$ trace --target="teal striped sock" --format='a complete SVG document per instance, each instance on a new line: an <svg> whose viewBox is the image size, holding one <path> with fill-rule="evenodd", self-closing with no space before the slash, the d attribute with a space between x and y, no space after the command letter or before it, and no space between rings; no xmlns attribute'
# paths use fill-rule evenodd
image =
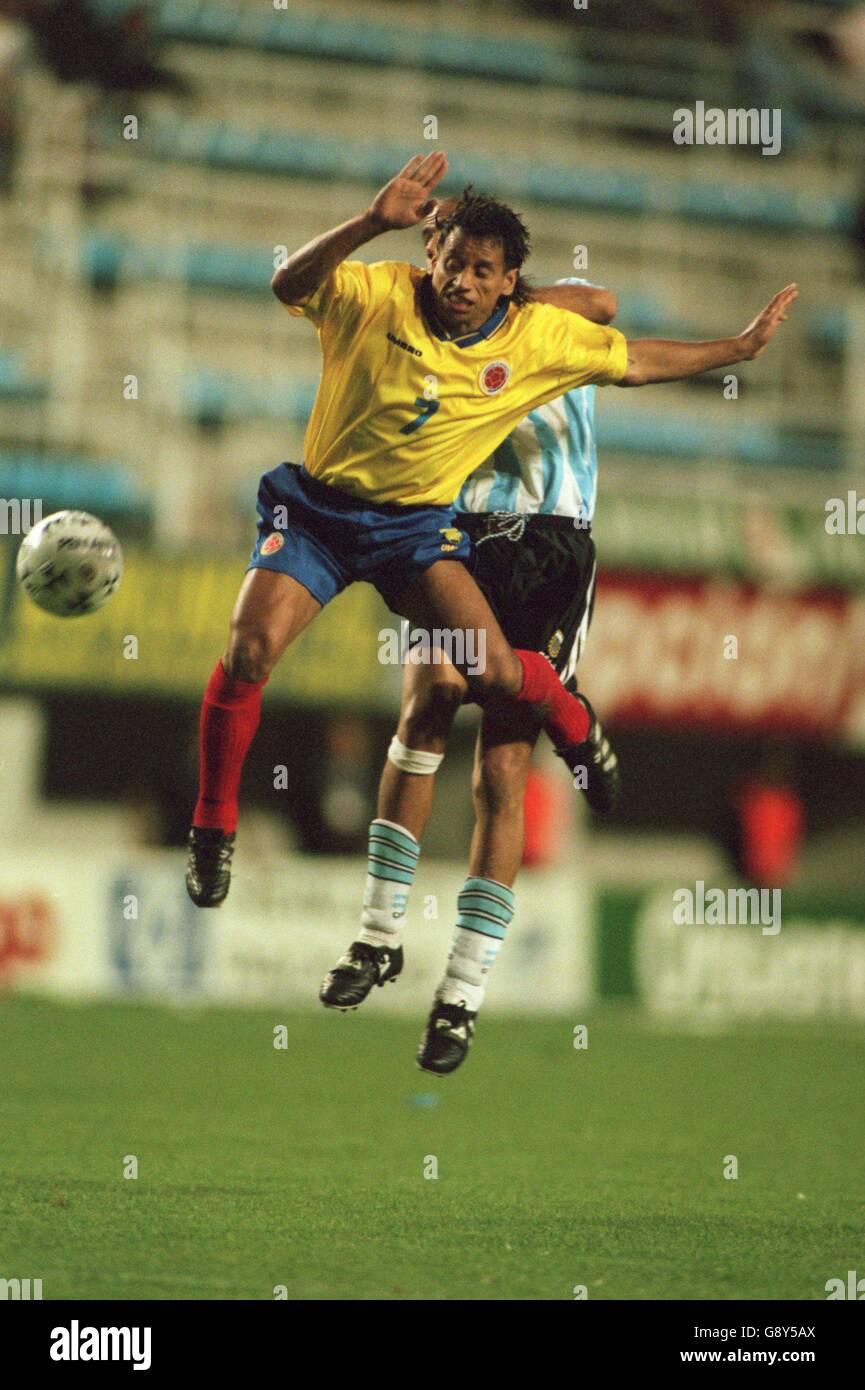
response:
<svg viewBox="0 0 865 1390"><path fill-rule="evenodd" d="M511 889L493 880L469 877L458 898L458 922L455 930L445 975L436 996L444 1003L464 1003L469 1010L476 1011L483 1000L489 973L503 944L506 932L514 914L515 896Z"/></svg>
<svg viewBox="0 0 865 1390"><path fill-rule="evenodd" d="M383 819L376 819L371 823L369 837L368 871L358 940L377 946L400 947L403 937L408 897L420 851L418 841L404 828Z"/></svg>

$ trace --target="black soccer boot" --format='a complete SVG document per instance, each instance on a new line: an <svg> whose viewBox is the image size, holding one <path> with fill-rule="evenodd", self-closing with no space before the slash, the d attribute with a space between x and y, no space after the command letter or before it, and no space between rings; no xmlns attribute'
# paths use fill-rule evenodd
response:
<svg viewBox="0 0 865 1390"><path fill-rule="evenodd" d="M448 1004L436 1001L431 1012L417 1052L417 1064L421 1069L441 1075L453 1072L462 1062L467 1054L472 1041L477 1012L471 1012L463 1004Z"/></svg>
<svg viewBox="0 0 865 1390"><path fill-rule="evenodd" d="M205 908L219 906L226 898L230 886L231 863L235 845L236 832L225 832L218 828L213 829L193 826L189 834L186 885L189 896L197 906Z"/></svg>
<svg viewBox="0 0 865 1390"><path fill-rule="evenodd" d="M321 1001L325 1006L345 1010L356 1007L365 1000L374 985L381 987L388 981L395 982L403 967L403 947L379 947L355 940L323 981L319 995Z"/></svg>
<svg viewBox="0 0 865 1390"><path fill-rule="evenodd" d="M585 741L557 751L576 778L584 770L586 786L580 788L584 793L589 806L595 811L605 813L611 811L617 802L620 789L620 774L618 760L588 699L582 693L575 696L586 708L590 721L589 733Z"/></svg>

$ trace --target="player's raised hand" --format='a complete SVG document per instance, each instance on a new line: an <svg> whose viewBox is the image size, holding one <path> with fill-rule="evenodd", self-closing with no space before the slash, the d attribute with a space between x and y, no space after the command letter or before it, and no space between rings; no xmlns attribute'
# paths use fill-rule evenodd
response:
<svg viewBox="0 0 865 1390"><path fill-rule="evenodd" d="M445 152L437 151L426 156L418 155L412 158L396 176L379 191L370 208L370 215L383 231L410 227L419 224L436 206L431 193L447 171L448 164Z"/></svg>
<svg viewBox="0 0 865 1390"><path fill-rule="evenodd" d="M787 319L787 312L798 297L798 289L795 283L786 287L774 296L769 303L744 331L740 336L744 341L747 348L746 361L755 358L761 354L774 334L779 324Z"/></svg>

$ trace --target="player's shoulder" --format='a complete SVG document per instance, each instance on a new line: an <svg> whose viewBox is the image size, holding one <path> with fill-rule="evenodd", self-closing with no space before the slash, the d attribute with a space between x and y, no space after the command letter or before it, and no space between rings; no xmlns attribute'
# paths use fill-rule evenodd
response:
<svg viewBox="0 0 865 1390"><path fill-rule="evenodd" d="M564 326L570 318L574 317L571 312L551 304L533 300L529 300L520 306L512 306L512 326L519 331L531 333L541 330L547 330L560 325Z"/></svg>
<svg viewBox="0 0 865 1390"><path fill-rule="evenodd" d="M371 263L366 266L368 293L371 302L380 307L388 305L403 314L414 301L419 283L423 278L423 272L409 263L389 260Z"/></svg>
<svg viewBox="0 0 865 1390"><path fill-rule="evenodd" d="M366 270L373 282L404 288L413 292L415 281L423 278L423 272L408 263L389 260L370 263L366 265Z"/></svg>
<svg viewBox="0 0 865 1390"><path fill-rule="evenodd" d="M618 330L609 325L598 324L569 309L543 302L530 301L519 310L527 334L533 337L539 334L546 336L562 335L569 341L587 341L594 344L597 340L606 340L610 334L618 334Z"/></svg>
<svg viewBox="0 0 865 1390"><path fill-rule="evenodd" d="M411 273L414 268L404 262L388 261L368 262L356 259L347 259L339 263L332 274L332 281L341 290L350 289L354 286L365 294L388 293L401 286L411 290Z"/></svg>

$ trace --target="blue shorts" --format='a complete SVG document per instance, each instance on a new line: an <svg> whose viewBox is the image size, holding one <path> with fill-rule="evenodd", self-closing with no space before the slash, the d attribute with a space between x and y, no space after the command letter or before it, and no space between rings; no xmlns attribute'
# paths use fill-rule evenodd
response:
<svg viewBox="0 0 865 1390"><path fill-rule="evenodd" d="M365 581L374 585L390 609L400 615L402 594L422 573L438 560L451 559L469 563L472 555L470 538L456 527L453 506L377 504L350 495L312 478L301 466L283 463L261 477L258 495L258 537L247 569L262 568L287 574L303 585L323 606L352 582Z"/></svg>

